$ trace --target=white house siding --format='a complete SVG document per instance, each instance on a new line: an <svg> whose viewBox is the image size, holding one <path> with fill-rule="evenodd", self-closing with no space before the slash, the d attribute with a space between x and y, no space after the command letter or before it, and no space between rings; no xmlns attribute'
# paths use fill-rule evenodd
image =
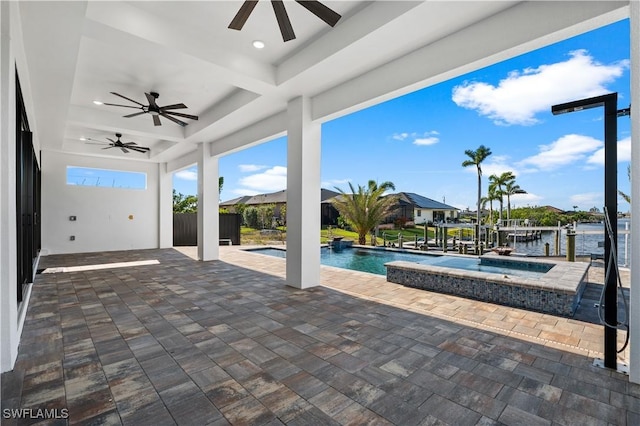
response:
<svg viewBox="0 0 640 426"><path fill-rule="evenodd" d="M51 254L157 248L159 243L158 236L159 221L158 216L158 179L157 164L153 163L70 155L47 151L42 151L42 254ZM147 173L147 188L143 190L88 186L67 185L67 166L74 166ZM76 216L76 221L69 221L69 216ZM75 237L74 241L69 240L71 236Z"/></svg>

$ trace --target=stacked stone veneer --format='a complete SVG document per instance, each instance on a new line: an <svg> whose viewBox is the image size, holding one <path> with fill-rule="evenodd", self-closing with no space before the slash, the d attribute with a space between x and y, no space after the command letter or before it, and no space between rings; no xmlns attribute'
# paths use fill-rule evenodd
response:
<svg viewBox="0 0 640 426"><path fill-rule="evenodd" d="M539 261L535 259L512 260L500 259L501 266L507 266L509 262L529 263L529 269L535 269L535 263L553 264L552 268L539 278L525 278L509 275L472 271L399 261L387 263L387 281L411 287L459 296L563 316L573 316L585 287L585 279L589 264L581 262L554 262L550 260Z"/></svg>

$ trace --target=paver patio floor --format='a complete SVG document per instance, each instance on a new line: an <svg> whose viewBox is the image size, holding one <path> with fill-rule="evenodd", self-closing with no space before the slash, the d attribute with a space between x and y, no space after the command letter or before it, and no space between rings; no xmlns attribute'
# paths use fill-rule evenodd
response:
<svg viewBox="0 0 640 426"><path fill-rule="evenodd" d="M15 370L2 375L3 424L112 424L149 425L266 424L319 425L507 424L520 425L551 424L640 424L640 386L630 383L624 374L592 366L594 357L601 356L602 327L593 324L402 287L373 275L322 267L321 286L301 291L284 285L284 260L239 251L236 247L221 247L221 261L199 262L174 249L46 256L39 267L90 265L158 259L157 264L39 274L34 284ZM68 410L68 420L10 419L3 414L10 408Z"/></svg>

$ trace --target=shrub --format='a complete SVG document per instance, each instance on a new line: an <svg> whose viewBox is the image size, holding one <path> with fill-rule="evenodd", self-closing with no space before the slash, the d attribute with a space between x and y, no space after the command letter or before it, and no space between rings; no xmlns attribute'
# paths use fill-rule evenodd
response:
<svg viewBox="0 0 640 426"><path fill-rule="evenodd" d="M259 213L257 208L253 207L247 207L244 211L244 221L245 225L251 228L258 229L260 228L259 217Z"/></svg>

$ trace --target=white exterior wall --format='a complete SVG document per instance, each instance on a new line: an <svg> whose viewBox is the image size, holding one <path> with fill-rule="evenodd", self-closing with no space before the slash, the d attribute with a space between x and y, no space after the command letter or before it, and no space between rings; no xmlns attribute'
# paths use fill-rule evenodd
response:
<svg viewBox="0 0 640 426"><path fill-rule="evenodd" d="M219 260L219 194L218 190L219 174L219 165L218 156L211 156L211 144L207 143L200 143L198 146L198 196L197 229L198 259L202 261Z"/></svg>
<svg viewBox="0 0 640 426"><path fill-rule="evenodd" d="M19 2L2 2L0 4L0 295L0 368L1 373L12 369L18 354L18 347L31 287L23 294L23 302L18 306L17 299L17 254L16 189L16 67L21 81L23 99L30 123L33 123L33 106L28 78L19 13ZM40 149L36 134L33 141L36 152Z"/></svg>
<svg viewBox="0 0 640 426"><path fill-rule="evenodd" d="M288 108L287 158L287 232L286 239L287 245L286 278L287 285L297 288L309 288L320 284L320 252L318 248L320 240L318 232L321 220L320 202L321 194L320 164L321 144L321 125L311 120L310 102L308 98L299 97L289 101Z"/></svg>
<svg viewBox="0 0 640 426"><path fill-rule="evenodd" d="M413 213L414 223L417 224L423 224L427 222L432 220L432 211L425 209L421 209L415 208ZM420 211L420 217L418 214Z"/></svg>
<svg viewBox="0 0 640 426"><path fill-rule="evenodd" d="M2 372L10 370L16 358L19 339L18 327L17 300L16 241L15 166L15 82L14 61L10 31L10 12L11 2L0 2L0 291L3 295L0 299L0 364Z"/></svg>
<svg viewBox="0 0 640 426"><path fill-rule="evenodd" d="M74 253L121 250L159 248L159 210L158 165L153 163L70 155L47 151L42 151L42 254ZM86 167L147 173L147 189L143 190L67 185L67 166ZM70 221L69 216L76 216L77 221ZM75 236L75 241L70 241L71 235Z"/></svg>

